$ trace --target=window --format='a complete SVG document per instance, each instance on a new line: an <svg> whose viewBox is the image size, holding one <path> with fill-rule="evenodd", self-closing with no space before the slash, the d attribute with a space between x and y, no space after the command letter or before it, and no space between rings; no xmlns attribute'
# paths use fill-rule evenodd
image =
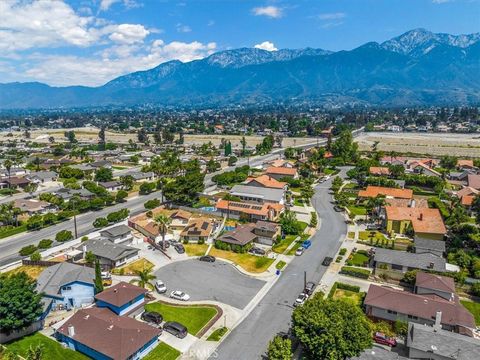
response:
<svg viewBox="0 0 480 360"><path fill-rule="evenodd" d="M409 319L418 320L418 317L417 316L409 315L408 316Z"/></svg>
<svg viewBox="0 0 480 360"><path fill-rule="evenodd" d="M65 291L71 290L71 286L65 286L61 289Z"/></svg>
<svg viewBox="0 0 480 360"><path fill-rule="evenodd" d="M396 315L397 313L397 312L392 310L388 310L386 311L390 314L392 314Z"/></svg>
<svg viewBox="0 0 480 360"><path fill-rule="evenodd" d="M391 267L392 269L397 270L403 270L403 266L395 264L392 264Z"/></svg>

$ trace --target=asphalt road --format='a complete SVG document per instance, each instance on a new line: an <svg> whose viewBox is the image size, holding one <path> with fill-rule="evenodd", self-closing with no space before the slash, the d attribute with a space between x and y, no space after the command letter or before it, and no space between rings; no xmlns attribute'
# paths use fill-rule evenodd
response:
<svg viewBox="0 0 480 360"><path fill-rule="evenodd" d="M242 274L231 265L225 262L217 260L215 263L210 263L202 262L197 259L181 261L172 263L159 269L155 274L159 280L160 279L167 285L167 294L174 290L180 290L185 292L191 296L191 300L197 301L206 300L212 300L227 304L235 307L241 309L245 307L265 284L264 281Z"/></svg>
<svg viewBox="0 0 480 360"><path fill-rule="evenodd" d="M56 233L62 230L69 230L74 232L74 225L73 218L69 220L37 231L23 233L10 237L4 239L0 239L0 266L4 265L22 258L17 253L23 247L32 244L36 244L43 239L49 239L54 240ZM93 221L100 217L105 217L110 213L125 208L129 208L131 216L145 211L143 204L148 200L156 198L160 198L160 192L155 192L148 195L140 196L131 199L124 203L114 205L95 212L90 212L77 216L77 225L78 235L82 236L95 230L92 225Z"/></svg>
<svg viewBox="0 0 480 360"><path fill-rule="evenodd" d="M327 269L321 263L324 257L329 256L334 257L339 248L347 230L345 220L341 213L335 212L331 203L332 199L329 190L332 180L316 186L313 204L321 220L321 229L313 236L312 246L301 256L296 258L292 261L272 288L246 318L232 332L220 345L210 359L230 360L259 359L265 354L269 341L279 332L288 330L290 323L293 303L296 297L303 289L304 270L307 274L307 281L319 282ZM346 173L345 168L340 174L342 176Z"/></svg>

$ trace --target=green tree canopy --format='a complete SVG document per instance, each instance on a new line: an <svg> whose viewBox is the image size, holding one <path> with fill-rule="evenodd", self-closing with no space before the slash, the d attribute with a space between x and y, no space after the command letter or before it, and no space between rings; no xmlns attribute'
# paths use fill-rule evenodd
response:
<svg viewBox="0 0 480 360"><path fill-rule="evenodd" d="M284 339L279 336L275 336L273 340L269 344L267 352L269 360L292 360L292 345L290 339Z"/></svg>

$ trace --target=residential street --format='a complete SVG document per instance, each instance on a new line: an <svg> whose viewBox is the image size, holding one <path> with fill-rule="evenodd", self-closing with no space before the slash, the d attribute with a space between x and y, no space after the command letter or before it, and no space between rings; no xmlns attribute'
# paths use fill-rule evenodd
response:
<svg viewBox="0 0 480 360"><path fill-rule="evenodd" d="M325 256L334 256L338 250L346 234L347 227L343 215L334 211L331 203L332 197L329 193L331 179L326 182L317 186L315 195L312 201L321 221L321 229L314 235L312 247L301 256L294 259L282 274L279 280L240 325L236 327L228 337L221 343L216 352L212 354L211 359L231 360L258 359L265 353L268 343L276 333L288 330L292 309L292 305L296 297L303 289L304 270L307 272L307 281L319 282L326 270L326 268L320 264ZM342 169L340 175L345 177L346 169Z"/></svg>
<svg viewBox="0 0 480 360"><path fill-rule="evenodd" d="M21 258L17 252L23 247L32 244L36 244L43 239L49 239L54 240L56 233L62 230L69 230L74 232L74 224L73 219L36 231L23 233L4 239L0 239L0 266L5 265ZM143 204L148 200L160 197L160 192L155 192L148 195L144 195L133 198L127 202L114 205L95 212L90 212L77 216L77 227L79 236L85 235L94 229L92 224L95 219L101 217L105 217L110 213L125 208L129 209L131 215L145 211Z"/></svg>

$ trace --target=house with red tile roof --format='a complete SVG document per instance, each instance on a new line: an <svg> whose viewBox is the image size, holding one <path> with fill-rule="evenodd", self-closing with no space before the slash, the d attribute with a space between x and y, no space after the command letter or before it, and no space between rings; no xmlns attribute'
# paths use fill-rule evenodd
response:
<svg viewBox="0 0 480 360"><path fill-rule="evenodd" d="M433 240L442 240L447 231L440 213L439 209L421 208L403 207L385 206L386 220L386 231L400 234L404 234L410 225L415 233L415 237L427 238Z"/></svg>
<svg viewBox="0 0 480 360"><path fill-rule="evenodd" d="M475 167L474 164L473 160L465 159L458 159L456 165L458 169L472 169Z"/></svg>
<svg viewBox="0 0 480 360"><path fill-rule="evenodd" d="M390 171L388 167L371 167L369 168L369 172L371 175L380 176L388 176L390 175Z"/></svg>
<svg viewBox="0 0 480 360"><path fill-rule="evenodd" d="M223 199L219 199L216 204L216 209L222 213L225 216L236 219L243 218L250 221L255 222L259 220L276 221L284 210L284 205L277 203L267 203L259 204L225 200Z"/></svg>
<svg viewBox="0 0 480 360"><path fill-rule="evenodd" d="M261 175L257 177L249 177L245 182L245 184L249 186L253 186L265 188L282 189L286 189L287 185L287 183L285 182L281 182L272 177L268 175Z"/></svg>
<svg viewBox="0 0 480 360"><path fill-rule="evenodd" d="M413 199L413 191L410 189L401 189L384 187L376 186L369 185L365 190L361 190L357 193L359 198L375 198L379 196L384 196L388 198L409 199Z"/></svg>
<svg viewBox="0 0 480 360"><path fill-rule="evenodd" d="M273 167L268 167L265 172L266 174L267 175L276 179L279 180L283 178L287 177L295 179L298 178L298 174L297 169L293 168L279 167L275 167L271 166Z"/></svg>

